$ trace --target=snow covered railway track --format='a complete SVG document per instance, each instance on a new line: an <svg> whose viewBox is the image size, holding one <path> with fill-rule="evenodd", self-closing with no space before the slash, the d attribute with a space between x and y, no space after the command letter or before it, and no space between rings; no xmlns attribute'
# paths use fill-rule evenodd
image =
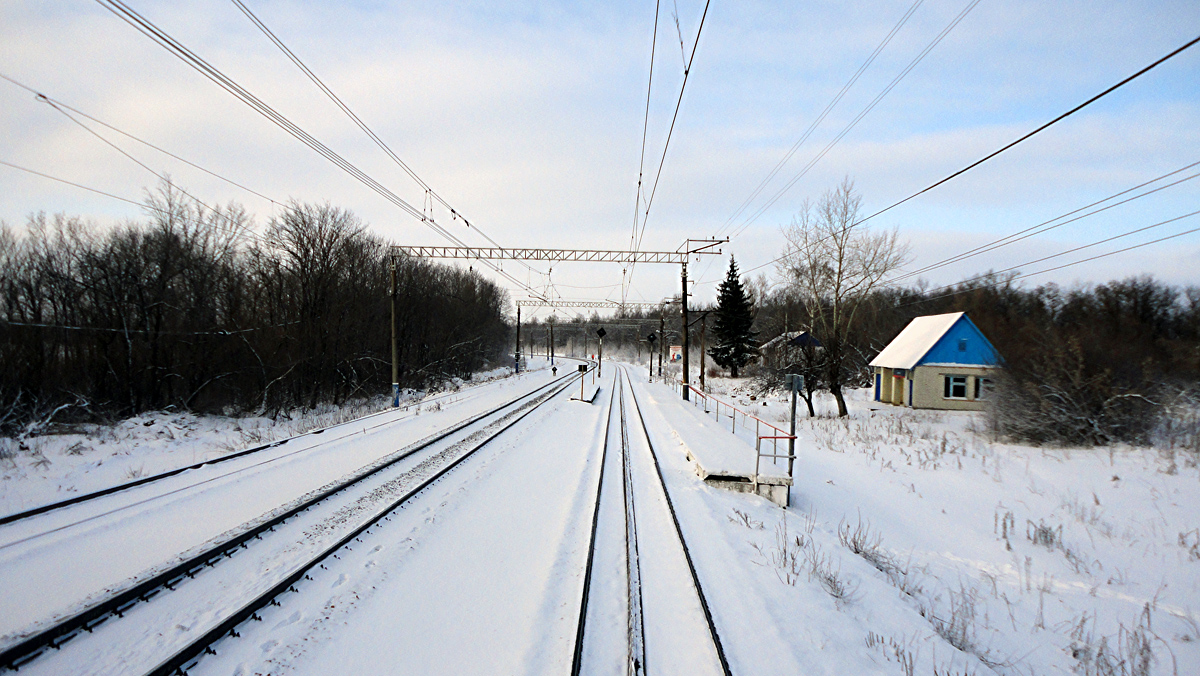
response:
<svg viewBox="0 0 1200 676"><path fill-rule="evenodd" d="M147 669L149 674L171 674L185 672L185 666L212 649L211 644L229 635L237 636L237 626L258 618L257 611L268 605L279 605L278 597L290 591L313 570L377 526L405 503L574 383L574 376L565 376L397 452L386 460L341 483L311 496L286 511L173 566L101 602L18 641L0 651L0 672L47 668L49 673L61 673L43 661L53 662L71 650L96 651L84 645L121 633L126 615L135 615L178 595L178 591L203 586L188 582L205 577L219 584L224 578L214 575L221 564L237 568L240 550L254 551L253 544L270 540L278 531L303 529L305 520L289 521L360 484L406 460L416 460L423 450L426 456L404 471L400 478L409 480L408 485L395 478L388 483L402 486L402 492L388 500L385 506L300 563L291 562L289 573L274 571L278 576L266 590L257 590L253 599L230 612L218 606L205 613L213 626L165 658L156 657L143 668L126 662L107 666L122 673ZM197 623L190 626L175 625L191 634ZM370 494L379 494L384 486L376 486ZM128 655L113 655L125 661ZM224 577L237 575L236 569ZM453 436L449 446L443 443Z"/></svg>
<svg viewBox="0 0 1200 676"><path fill-rule="evenodd" d="M395 409L387 409L328 427L310 430L301 434L273 441L218 457L180 467L51 503L41 505L18 512L0 516L0 526L21 521L130 490L142 486L154 483L192 471L251 456L314 435L321 435L339 428L354 425L355 429L347 435L325 438L301 450L308 451L322 445L327 445L363 430L360 426L365 420L377 418L389 418L364 429L371 429L404 422L413 416L395 417ZM415 402L418 406L439 402L458 393L453 392Z"/></svg>
<svg viewBox="0 0 1200 676"><path fill-rule="evenodd" d="M652 673L718 673L729 676L731 671L651 439L627 370L620 368L608 419L592 518L571 671L572 675L621 671L633 675ZM592 600L592 587L602 588L609 593ZM604 479L619 469L620 485ZM613 603L618 589L623 602ZM630 437L630 427L635 429L633 441Z"/></svg>

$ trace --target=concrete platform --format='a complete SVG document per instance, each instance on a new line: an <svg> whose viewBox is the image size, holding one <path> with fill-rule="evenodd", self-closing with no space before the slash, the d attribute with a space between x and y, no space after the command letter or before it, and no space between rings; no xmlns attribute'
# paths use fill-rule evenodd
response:
<svg viewBox="0 0 1200 676"><path fill-rule="evenodd" d="M585 384L582 389L583 391L582 398L578 388L574 389L574 393L570 398L571 401L582 401L589 404L594 402L600 390L600 381L593 384Z"/></svg>
<svg viewBox="0 0 1200 676"><path fill-rule="evenodd" d="M776 467L766 457L762 460L755 490L755 466L757 454L752 442L741 437L745 431L740 428L737 436L731 433L727 417L720 423L691 404L681 401L673 391L651 387L648 392L671 425L674 435L681 443L698 476L707 484L724 489L760 495L783 507L787 506L792 479L786 475L786 466Z"/></svg>

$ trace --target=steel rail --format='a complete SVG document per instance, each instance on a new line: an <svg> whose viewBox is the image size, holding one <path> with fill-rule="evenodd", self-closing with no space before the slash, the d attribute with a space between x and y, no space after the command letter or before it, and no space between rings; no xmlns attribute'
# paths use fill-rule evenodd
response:
<svg viewBox="0 0 1200 676"><path fill-rule="evenodd" d="M146 676L170 676L186 672L185 666L195 666L191 662L207 654L217 654L211 645L227 636L237 637L236 628L247 621L258 619L257 612L268 605L284 592L295 591L294 585L324 561L394 512L408 500L436 481L556 396L569 388L573 384L568 381L488 437L404 494L370 520L356 528L275 585L258 596L222 622L147 673Z"/></svg>
<svg viewBox="0 0 1200 676"><path fill-rule="evenodd" d="M654 465L672 521L686 560L707 624L710 636L713 643L724 675L733 676L708 603L698 576L697 571L685 538L658 459L657 454L635 392L631 385L630 393L633 403L633 408L637 413ZM627 373L625 373L626 379L632 382ZM621 367L622 373L626 369Z"/></svg>
<svg viewBox="0 0 1200 676"><path fill-rule="evenodd" d="M292 517L386 469L481 420L536 396L549 388L558 387L516 420L521 419L571 385L577 374L572 372L498 407L472 417L411 446L386 462L355 475L346 481L321 492L266 521L146 579L130 588L39 631L0 652L0 669L15 670L37 657L48 648L57 649L81 631L91 631L114 615L119 617L132 606L155 596L163 589L173 590L175 584L205 568L214 566L220 559L230 557L250 540L259 538ZM434 475L434 480L493 439L493 435ZM431 478L406 495L400 503L431 482ZM382 515L355 531L355 536L380 519ZM385 515L394 510L394 506L381 514ZM324 553L318 557L322 560L328 555ZM515 421L499 431L507 430ZM303 569L310 570L315 563Z"/></svg>
<svg viewBox="0 0 1200 676"><path fill-rule="evenodd" d="M636 676L646 673L647 667L640 553L638 542L635 497L633 489L633 474L624 397L624 382L622 382L619 402L622 448L623 482L626 534L627 588L628 605L627 620L628 647L627 656L629 673Z"/></svg>
<svg viewBox="0 0 1200 676"><path fill-rule="evenodd" d="M600 507L603 491L608 442L616 390L614 385L610 398L600 461L600 468L590 530L590 536L582 588L580 610L578 620L571 672L572 676L581 676L583 646L596 542Z"/></svg>
<svg viewBox="0 0 1200 676"><path fill-rule="evenodd" d="M359 423L366 419L392 412L395 409L389 408L348 421L313 430L216 458L189 465L92 492L0 517L0 526L84 502L110 495L142 485L159 481L189 471L239 458L283 445L308 435L317 435L341 426ZM325 440L304 450L309 450L345 437ZM448 394L420 401L420 403L440 400L455 393ZM379 426L410 420L410 416L385 423Z"/></svg>

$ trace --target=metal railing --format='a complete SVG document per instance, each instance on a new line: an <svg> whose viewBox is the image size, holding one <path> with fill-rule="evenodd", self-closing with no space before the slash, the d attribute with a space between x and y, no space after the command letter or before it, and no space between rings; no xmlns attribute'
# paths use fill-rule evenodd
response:
<svg viewBox="0 0 1200 676"><path fill-rule="evenodd" d="M778 440L793 440L797 438L782 429L732 405L704 392L689 384L685 384L679 379L672 378L667 380L674 389L682 393L682 388L687 387L695 396L690 399L697 409L703 401L705 413L710 413L710 403L715 420L720 421L722 406L731 420L731 433L736 434L739 413L741 417L743 429L750 430L750 421L754 421L755 446L756 456L755 470L752 480L757 493L760 466L762 458L771 458L773 462L779 459L795 460L794 453L779 454ZM765 438L772 443L772 453L766 454L762 452L762 442ZM767 428L765 435L763 427Z"/></svg>

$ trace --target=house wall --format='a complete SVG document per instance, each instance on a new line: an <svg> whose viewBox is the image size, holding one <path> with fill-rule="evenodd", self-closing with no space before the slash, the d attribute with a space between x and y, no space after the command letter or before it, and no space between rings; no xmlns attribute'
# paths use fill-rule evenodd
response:
<svg viewBox="0 0 1200 676"><path fill-rule="evenodd" d="M989 378L994 379L997 368L991 367L945 364L918 365L913 371L913 408L952 410L982 410L985 402L975 399L975 378ZM944 397L944 377L948 376L967 376L967 399L948 399Z"/></svg>
<svg viewBox="0 0 1200 676"><path fill-rule="evenodd" d="M908 379L904 377L896 378L894 369L875 367L875 373L881 375L879 402L897 405L907 405Z"/></svg>

